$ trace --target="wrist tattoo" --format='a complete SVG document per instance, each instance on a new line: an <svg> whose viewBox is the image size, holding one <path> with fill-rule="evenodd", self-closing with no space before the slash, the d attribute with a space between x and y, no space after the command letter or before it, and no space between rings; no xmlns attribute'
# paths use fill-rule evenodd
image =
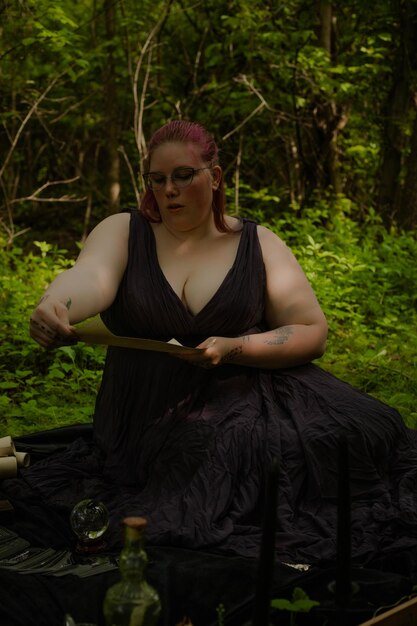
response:
<svg viewBox="0 0 417 626"><path fill-rule="evenodd" d="M49 297L49 294L45 294L47 295L42 296L38 302L38 306Z"/></svg>
<svg viewBox="0 0 417 626"><path fill-rule="evenodd" d="M248 335L244 335L240 336L240 337L242 341L242 344L247 343L250 341L250 336Z"/></svg>
<svg viewBox="0 0 417 626"><path fill-rule="evenodd" d="M72 302L71 298L69 298L66 303L65 305L68 311L70 309Z"/></svg>
<svg viewBox="0 0 417 626"><path fill-rule="evenodd" d="M293 331L292 327L288 326L284 326L274 330L272 337L268 337L265 341L266 344L271 345L280 345L286 343L294 331Z"/></svg>
<svg viewBox="0 0 417 626"><path fill-rule="evenodd" d="M241 346L237 346L239 347L234 348L227 353L226 354L222 359L221 362L224 363L230 362L232 360L243 352L243 347Z"/></svg>

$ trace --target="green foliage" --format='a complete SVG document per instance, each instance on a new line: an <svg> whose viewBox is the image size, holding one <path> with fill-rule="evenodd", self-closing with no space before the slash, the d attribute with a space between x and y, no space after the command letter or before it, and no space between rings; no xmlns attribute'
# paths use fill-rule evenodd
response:
<svg viewBox="0 0 417 626"><path fill-rule="evenodd" d="M0 246L0 272L3 289L0 294L0 329L2 340L0 359L0 433L17 435L62 425L90 421L94 406L94 397L98 387L104 354L103 350L80 344L64 347L54 351L45 351L30 339L28 331L29 318L39 296L57 273L69 267L71 263L66 257L66 252L44 242L35 242L35 251L27 253L17 246L9 250Z"/></svg>
<svg viewBox="0 0 417 626"><path fill-rule="evenodd" d="M343 4L333 3L332 53L320 44L320 19L316 4L293 0L283 3L242 0L208 0L204 2L159 0L142 0L140 10L132 0L110 3L34 0L6 1L1 13L0 130L0 154L8 155L0 189L0 226L14 232L30 227L40 239L51 226L51 210L53 206L56 237L69 227L80 240L85 216L95 224L109 211L108 180L111 148L120 148L118 167L123 207L137 202L132 183L138 171L144 144L154 129L172 117L193 118L205 123L220 141L223 165L232 174L239 162L240 178L253 189L267 188L287 208L295 202L311 206L311 192L334 187L331 172L336 171L342 192L354 202L355 215L361 217L374 205L379 182L377 171L386 139L380 131L386 117L385 104L396 74L391 62L401 48L396 4L385 0L370 8L358 0ZM409 137L413 114L405 118L405 137ZM36 203L26 199L41 187ZM62 198L55 205L44 197ZM46 190L43 184L63 183Z"/></svg>

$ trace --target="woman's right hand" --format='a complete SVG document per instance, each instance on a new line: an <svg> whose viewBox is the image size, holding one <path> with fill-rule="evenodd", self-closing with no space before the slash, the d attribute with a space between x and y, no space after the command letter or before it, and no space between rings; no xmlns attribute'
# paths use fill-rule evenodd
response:
<svg viewBox="0 0 417 626"><path fill-rule="evenodd" d="M69 312L67 306L59 300L48 294L45 294L33 312L30 319L30 336L44 348L55 348L76 343L79 340L74 327L69 324Z"/></svg>
<svg viewBox="0 0 417 626"><path fill-rule="evenodd" d="M48 288L33 312L30 321L30 336L42 346L46 348L54 348L74 343L79 340L75 328L70 324L80 322L108 308L114 300L127 264L130 215L126 212L107 217L93 229L79 255L75 265L57 276ZM71 301L71 294L74 294L74 302Z"/></svg>

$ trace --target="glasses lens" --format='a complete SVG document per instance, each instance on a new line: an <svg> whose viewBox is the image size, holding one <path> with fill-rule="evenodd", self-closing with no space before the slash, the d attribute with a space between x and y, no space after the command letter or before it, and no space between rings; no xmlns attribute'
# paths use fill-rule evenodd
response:
<svg viewBox="0 0 417 626"><path fill-rule="evenodd" d="M178 187L185 187L191 184L195 174L198 170L191 167L181 167L174 170L170 176L172 183ZM166 183L168 177L161 173L157 172L151 172L143 175L146 184L150 189L154 191L162 189Z"/></svg>
<svg viewBox="0 0 417 626"><path fill-rule="evenodd" d="M157 190L162 188L166 182L166 176L160 173L154 172L156 173L150 173L146 175L145 176L145 180L147 185L153 190Z"/></svg>
<svg viewBox="0 0 417 626"><path fill-rule="evenodd" d="M173 183L179 187L184 187L192 183L195 171L194 168L188 167L183 167L175 170L172 174L171 179Z"/></svg>

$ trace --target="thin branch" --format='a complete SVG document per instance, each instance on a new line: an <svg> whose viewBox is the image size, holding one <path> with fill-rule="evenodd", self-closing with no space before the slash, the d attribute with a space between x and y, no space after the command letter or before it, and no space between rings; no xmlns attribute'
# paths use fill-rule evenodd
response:
<svg viewBox="0 0 417 626"><path fill-rule="evenodd" d="M140 203L140 193L137 185L136 180L132 166L123 146L120 146L118 149L121 154L122 154L124 158L131 178L132 184L134 190L137 203L138 207Z"/></svg>
<svg viewBox="0 0 417 626"><path fill-rule="evenodd" d="M140 170L142 174L143 156L146 149L146 145L143 134L142 130L143 126L143 117L145 108L145 104L146 92L149 81L151 66L152 55L153 51L152 47L151 47L148 54L148 60L147 67L145 75L143 82L139 108L138 115L138 133L140 129L141 144L140 159Z"/></svg>
<svg viewBox="0 0 417 626"><path fill-rule="evenodd" d="M269 110L269 111L273 111L273 109L267 102L260 91L249 81L246 75L243 74L233 80L238 83L244 84L249 90L259 98L260 104L234 129L221 138L225 140L235 133L239 131L250 119L259 113L265 108Z"/></svg>
<svg viewBox="0 0 417 626"><path fill-rule="evenodd" d="M1 217L0 219L9 235L13 233L14 227L13 216L8 195L8 191L4 182L3 178L0 178L0 184L3 194L5 200L5 204L3 204L2 208L6 207L7 214L9 222L10 228L6 227L3 219Z"/></svg>
<svg viewBox="0 0 417 626"><path fill-rule="evenodd" d="M239 131L250 119L256 115L265 108L265 105L262 101L240 124L228 133L222 137L222 141L227 139L235 133Z"/></svg>
<svg viewBox="0 0 417 626"><path fill-rule="evenodd" d="M253 93L257 96L267 109L271 111L275 111L274 110L267 102L260 91L256 88L252 82L250 82L245 74L243 74L233 80L235 80L235 82L243 84Z"/></svg>
<svg viewBox="0 0 417 626"><path fill-rule="evenodd" d="M240 191L240 171L242 152L243 137L241 133L239 136L239 144L237 157L236 161L235 178L235 212L238 216L240 209L240 197L239 199Z"/></svg>
<svg viewBox="0 0 417 626"><path fill-rule="evenodd" d="M15 203L28 201L42 203L51 203L58 202L56 203L73 202L84 202L87 198L87 196L79 197L69 195L65 195L60 197L55 197L41 198L29 196L15 199L9 202L14 205Z"/></svg>
<svg viewBox="0 0 417 626"><path fill-rule="evenodd" d="M8 201L7 205L5 204L0 207L11 206L10 205L27 201L40 202L80 202L84 201L87 197L82 197L78 198L74 196L66 195L60 197L40 198L39 194L46 189L52 186L63 184L69 184L78 180L81 176L77 176L70 179L63 180L57 181L47 182L40 187L28 196L18 198Z"/></svg>
<svg viewBox="0 0 417 626"><path fill-rule="evenodd" d="M155 36L163 25L169 13L173 0L168 0L161 17L149 34L141 50L135 69L133 80L133 94L135 111L134 116L134 127L136 143L138 148L139 154L142 155L143 151L142 145L143 141L143 136L142 129L140 125L141 120L140 117L140 105L138 99L138 88L139 76L142 66L144 58Z"/></svg>
<svg viewBox="0 0 417 626"><path fill-rule="evenodd" d="M44 91L34 103L24 119L21 124L15 136L11 146L3 164L0 170L0 178L2 177L5 170L9 162L18 142L23 131L26 125L36 110L40 103L46 96L49 91L54 87L57 82L65 73L64 72L54 78L52 81Z"/></svg>
<svg viewBox="0 0 417 626"><path fill-rule="evenodd" d="M52 140L50 141L56 141L48 127L44 122L41 115L37 109L35 113L35 114L38 121L44 130L46 135Z"/></svg>
<svg viewBox="0 0 417 626"><path fill-rule="evenodd" d="M61 180L57 181L47 182L40 187L34 192L33 192L29 198L33 200L33 197L37 196L45 189L49 187L61 184L69 184L79 180L80 176L76 176L70 179Z"/></svg>
<svg viewBox="0 0 417 626"><path fill-rule="evenodd" d="M201 38L197 52L195 58L194 66L193 71L193 81L194 89L197 89L197 80L198 70L206 40L207 35L210 27L206 26Z"/></svg>
<svg viewBox="0 0 417 626"><path fill-rule="evenodd" d="M71 111L79 107L91 97L92 96L88 96L71 105L63 112L56 117L56 118L52 119L50 123L53 124L59 121L64 117Z"/></svg>
<svg viewBox="0 0 417 626"><path fill-rule="evenodd" d="M0 226L2 226L6 233L8 238L6 244L8 247L12 244L14 239L19 236L31 230L30 226L17 232L14 232L14 225L13 223L11 229L0 216Z"/></svg>

